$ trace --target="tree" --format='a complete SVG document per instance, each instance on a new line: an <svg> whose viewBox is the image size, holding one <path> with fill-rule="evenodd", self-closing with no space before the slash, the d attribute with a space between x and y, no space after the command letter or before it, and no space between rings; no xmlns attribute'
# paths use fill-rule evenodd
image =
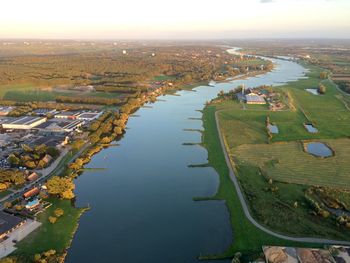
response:
<svg viewBox="0 0 350 263"><path fill-rule="evenodd" d="M57 219L57 217L49 216L49 218L48 219L51 224L52 224L56 223Z"/></svg>
<svg viewBox="0 0 350 263"><path fill-rule="evenodd" d="M8 158L8 162L9 162L11 166L16 166L20 164L20 159L15 156L14 154L10 154Z"/></svg>
<svg viewBox="0 0 350 263"><path fill-rule="evenodd" d="M61 194L62 198L66 199L70 199L69 200L74 198L75 196L72 190L69 190L65 191Z"/></svg>
<svg viewBox="0 0 350 263"><path fill-rule="evenodd" d="M318 88L318 92L321 94L325 94L326 92L326 87L322 84L320 83Z"/></svg>
<svg viewBox="0 0 350 263"><path fill-rule="evenodd" d="M60 217L64 214L64 210L60 208L58 208L54 210L54 213L56 217Z"/></svg>
<svg viewBox="0 0 350 263"><path fill-rule="evenodd" d="M58 149L55 147L49 146L51 147L49 147L46 149L46 153L53 157L55 160L59 155L60 153Z"/></svg>
<svg viewBox="0 0 350 263"><path fill-rule="evenodd" d="M72 180L72 179L64 177L52 176L47 182L46 187L47 185L47 190L49 194L58 195L62 198L69 199L75 198L74 197L74 195L72 191L74 190L75 186Z"/></svg>
<svg viewBox="0 0 350 263"><path fill-rule="evenodd" d="M26 153L30 153L33 152L33 149L29 146L25 144L24 145L23 143L22 148Z"/></svg>
<svg viewBox="0 0 350 263"><path fill-rule="evenodd" d="M115 127L114 129L114 133L117 135L119 135L123 133L123 131L121 127Z"/></svg>
<svg viewBox="0 0 350 263"><path fill-rule="evenodd" d="M7 184L3 183L0 183L0 192L1 192L7 189Z"/></svg>
<svg viewBox="0 0 350 263"><path fill-rule="evenodd" d="M39 254L35 254L34 257L34 261L36 262L40 262L41 258L41 255Z"/></svg>
<svg viewBox="0 0 350 263"><path fill-rule="evenodd" d="M320 78L323 79L327 79L328 77L328 73L324 71L320 72Z"/></svg>

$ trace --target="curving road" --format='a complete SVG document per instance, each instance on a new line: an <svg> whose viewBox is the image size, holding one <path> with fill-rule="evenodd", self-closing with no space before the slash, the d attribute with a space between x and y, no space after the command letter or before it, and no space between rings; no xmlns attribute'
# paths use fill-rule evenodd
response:
<svg viewBox="0 0 350 263"><path fill-rule="evenodd" d="M252 216L243 194L236 176L235 176L232 165L230 161L229 155L225 146L223 136L220 130L218 115L219 111L215 111L215 118L217 130L222 148L224 153L226 163L228 168L229 168L229 172L230 178L234 185L241 204L243 210L246 217L253 225L266 233L279 238L292 241L301 242L314 243L344 245L350 245L350 242L319 238L307 237L293 237L277 233L265 227L256 221Z"/></svg>

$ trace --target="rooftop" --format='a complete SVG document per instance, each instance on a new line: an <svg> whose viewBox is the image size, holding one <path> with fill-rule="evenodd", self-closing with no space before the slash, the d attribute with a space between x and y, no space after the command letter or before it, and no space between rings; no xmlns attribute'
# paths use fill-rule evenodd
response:
<svg viewBox="0 0 350 263"><path fill-rule="evenodd" d="M0 211L0 234L2 234L12 229L18 225L24 220L20 218L10 214Z"/></svg>

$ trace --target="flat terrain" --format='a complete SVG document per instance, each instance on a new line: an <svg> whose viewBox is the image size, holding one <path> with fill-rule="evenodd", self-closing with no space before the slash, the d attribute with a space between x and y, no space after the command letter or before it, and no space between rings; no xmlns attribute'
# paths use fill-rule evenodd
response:
<svg viewBox="0 0 350 263"><path fill-rule="evenodd" d="M72 207L70 200L61 200L54 198L47 200L53 204L44 212L38 215L37 220L41 222L43 225L30 235L17 244L18 249L11 255L27 258L31 257L37 253L41 253L48 250L53 249L57 251L57 253L63 253L70 244L70 242L77 227L80 216L84 209ZM53 224L48 221L49 216L54 216L54 210L59 207L64 210L64 215L58 218L57 222Z"/></svg>
<svg viewBox="0 0 350 263"><path fill-rule="evenodd" d="M249 253L256 251L264 244L285 244L289 242L279 240L265 234L248 223L241 213L233 185L229 179L226 164L218 155L221 150L215 139L215 112L218 112L220 127L222 133L239 181L253 216L261 224L279 233L283 233L292 236L301 236L331 238L341 240L349 240L350 231L344 227L335 224L335 220L332 216L325 218L312 214L312 209L305 200L305 193L311 186L322 186L332 189L333 198L339 198L347 204L349 199L350 167L348 163L350 156L350 112L348 108L348 99L343 96L331 81L319 79L320 68L310 66L309 78L289 83L284 86L274 88L276 92L288 94L287 106L286 110L271 112L261 105L244 105L238 101L228 100L212 103L204 110L204 145L208 148L209 156L209 162L220 174L221 184L215 199L225 199L230 211L233 228L234 243L228 254L239 251ZM318 141L323 142L330 146L334 152L334 156L326 158L319 158L304 152L303 143L308 141ZM326 95L314 95L307 92L305 88L317 88L320 82L327 87ZM269 136L266 125L267 118L278 127L280 133ZM304 127L304 123L312 123L320 131L314 134L308 132ZM345 190L340 193L338 189Z"/></svg>

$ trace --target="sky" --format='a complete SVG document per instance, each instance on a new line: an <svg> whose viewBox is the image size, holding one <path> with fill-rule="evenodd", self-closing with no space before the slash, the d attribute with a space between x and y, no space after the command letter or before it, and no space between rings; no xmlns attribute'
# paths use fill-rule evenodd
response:
<svg viewBox="0 0 350 263"><path fill-rule="evenodd" d="M1 4L0 19L0 38L44 38L53 39L57 38L78 39L195 39L242 38L350 38L350 0L209 0L110 0L3 0Z"/></svg>

